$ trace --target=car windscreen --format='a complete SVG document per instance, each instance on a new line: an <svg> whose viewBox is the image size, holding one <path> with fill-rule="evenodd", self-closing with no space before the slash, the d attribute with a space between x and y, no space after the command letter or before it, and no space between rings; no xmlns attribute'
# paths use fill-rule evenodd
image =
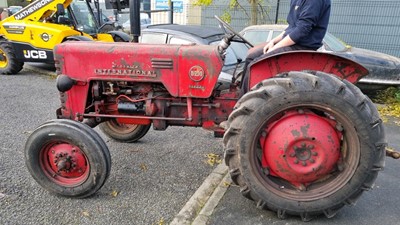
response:
<svg viewBox="0 0 400 225"><path fill-rule="evenodd" d="M327 32L325 36L323 41L325 46L325 49L326 47L328 51L329 50L336 52L344 51L347 49L345 44L341 41L331 34Z"/></svg>
<svg viewBox="0 0 400 225"><path fill-rule="evenodd" d="M250 30L246 32L245 32L241 35L248 40L254 45L260 44L260 43L264 42L269 41L268 39L270 31L270 30L265 29L267 30Z"/></svg>
<svg viewBox="0 0 400 225"><path fill-rule="evenodd" d="M93 34L97 33L97 29L98 29L94 16L91 12L88 3L85 1L73 1L70 6L70 8L76 19L76 25L78 30L82 31L89 34ZM70 15L66 15L71 19Z"/></svg>

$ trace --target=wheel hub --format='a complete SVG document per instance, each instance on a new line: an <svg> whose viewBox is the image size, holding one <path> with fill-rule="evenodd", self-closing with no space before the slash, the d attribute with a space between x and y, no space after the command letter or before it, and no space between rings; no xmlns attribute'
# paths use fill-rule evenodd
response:
<svg viewBox="0 0 400 225"><path fill-rule="evenodd" d="M277 121L268 126L266 130L267 136L261 139L261 143L263 151L262 166L269 169L270 175L282 178L297 186L298 185L313 182L325 176L333 171L340 157L340 143L341 133L335 129L336 122L332 120L317 115L311 112L303 112L291 111Z"/></svg>
<svg viewBox="0 0 400 225"><path fill-rule="evenodd" d="M42 163L46 170L53 179L66 183L74 184L75 183L80 182L86 179L86 176L89 170L85 154L77 147L73 145L65 143L59 143L50 146L47 151L43 156L43 160Z"/></svg>
<svg viewBox="0 0 400 225"><path fill-rule="evenodd" d="M0 52L0 67L2 68L6 67L8 62L7 63L7 58L5 54L1 49Z"/></svg>
<svg viewBox="0 0 400 225"><path fill-rule="evenodd" d="M63 171L68 172L73 168L76 166L75 161L72 157L67 154L69 153L61 153L55 157L58 158L53 162L56 163L57 169L58 167L58 172Z"/></svg>

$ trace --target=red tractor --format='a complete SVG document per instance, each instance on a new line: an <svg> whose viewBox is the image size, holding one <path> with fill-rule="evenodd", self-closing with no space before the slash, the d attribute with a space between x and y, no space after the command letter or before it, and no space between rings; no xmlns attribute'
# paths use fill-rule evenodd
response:
<svg viewBox="0 0 400 225"><path fill-rule="evenodd" d="M298 215L305 221L320 213L332 218L343 205L353 205L361 194L372 187L379 171L383 169L386 143L383 124L374 105L353 83L368 73L365 68L350 60L329 54L309 51L293 52L276 55L251 63L246 73L249 79L249 92L240 95L240 78L235 77L227 88L221 89L217 82L223 63L225 50L232 41L246 41L227 24L219 21L229 31L219 46L179 45L156 45L132 43L69 42L58 45L54 51L58 76L57 87L60 92L61 107L57 111L57 119L45 123L36 129L27 140L25 152L27 167L36 181L50 192L69 197L87 197L99 190L105 182L110 172L111 162L109 150L100 136L91 128L99 124L103 132L117 140L125 142L135 142L144 136L152 125L155 130L164 130L169 126L189 126L200 127L223 134L224 158L233 182L240 186L240 192L246 197L256 202L257 207L276 211L279 218L283 218L287 215Z"/></svg>

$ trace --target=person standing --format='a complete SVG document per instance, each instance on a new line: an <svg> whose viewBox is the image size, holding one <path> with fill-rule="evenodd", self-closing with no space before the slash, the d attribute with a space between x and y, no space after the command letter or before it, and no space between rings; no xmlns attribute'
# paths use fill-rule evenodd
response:
<svg viewBox="0 0 400 225"><path fill-rule="evenodd" d="M250 49L247 56L244 67L245 75L243 79L242 88L243 94L247 92L248 84L247 67L251 62L277 53L299 50L316 50L322 46L322 41L326 33L330 16L331 4L331 0L291 0L289 13L287 17L288 27L279 35L267 43L258 45Z"/></svg>

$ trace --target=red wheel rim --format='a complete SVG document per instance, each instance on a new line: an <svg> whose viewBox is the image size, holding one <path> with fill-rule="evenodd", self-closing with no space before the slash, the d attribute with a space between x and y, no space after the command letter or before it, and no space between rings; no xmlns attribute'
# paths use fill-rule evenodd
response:
<svg viewBox="0 0 400 225"><path fill-rule="evenodd" d="M81 184L87 180L90 170L90 166L88 162L87 158L84 152L78 147L72 144L64 142L52 142L43 148L40 153L40 165L45 174L49 179L58 184L64 186L68 187L77 186Z"/></svg>
<svg viewBox="0 0 400 225"><path fill-rule="evenodd" d="M269 125L266 130L267 136L261 139L261 144L263 151L262 166L269 169L270 175L281 178L296 186L306 185L309 183L317 180L332 172L339 159L340 153L340 143L341 133L335 129L336 122L317 115L309 111L304 112L303 110L299 111L287 111L283 117Z"/></svg>
<svg viewBox="0 0 400 225"><path fill-rule="evenodd" d="M358 164L360 156L360 148L357 133L353 125L352 121L339 112L331 109L311 104L307 106L292 106L285 109L277 110L276 114L266 120L264 124L260 126L258 135L253 142L253 148L250 150L252 169L259 180L267 190L279 196L298 201L310 201L320 199L333 194L347 183L353 175ZM313 135L308 136L300 133L296 138L289 139L287 143L273 143L276 140L281 139L285 140L289 135L296 136L287 129L292 129L291 125L282 125L285 123L292 124L293 120L298 122L297 128L316 121L313 130L320 125L325 132L321 132L321 128L316 130L324 134L330 133L330 146L334 153L327 150L325 145L319 143L319 137L312 138ZM318 168L325 164L322 162L327 162L327 169L321 169L321 172L315 173ZM316 166L308 164L309 159L313 159ZM302 160L307 162L306 166L303 169ZM313 144L313 149L316 149L317 155L310 149ZM296 157L300 161L297 163L293 162ZM302 149L296 153L295 147ZM297 176L290 176L294 172ZM278 135L279 132L283 132L283 134ZM285 169L290 169L290 171L285 171ZM312 170L314 174L310 173Z"/></svg>

